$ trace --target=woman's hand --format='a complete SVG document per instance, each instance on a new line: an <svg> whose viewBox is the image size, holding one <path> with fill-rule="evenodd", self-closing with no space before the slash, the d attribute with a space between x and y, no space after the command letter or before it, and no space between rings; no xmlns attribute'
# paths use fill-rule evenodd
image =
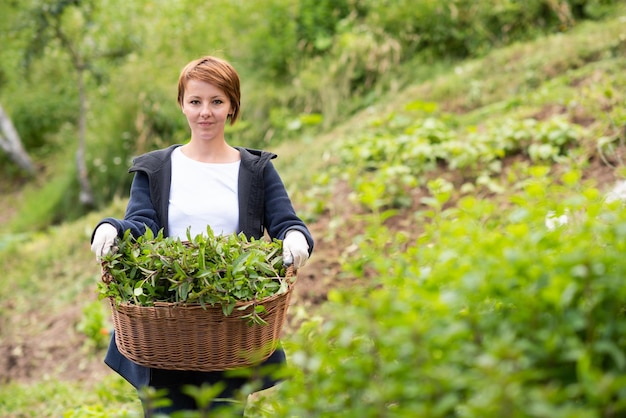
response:
<svg viewBox="0 0 626 418"><path fill-rule="evenodd" d="M109 223L102 223L95 231L91 247L92 252L94 252L96 256L97 261L101 260L102 256L106 255L110 253L113 247L118 234L117 230L114 226Z"/></svg>
<svg viewBox="0 0 626 418"><path fill-rule="evenodd" d="M291 230L287 232L283 242L283 258L285 265L293 265L294 268L297 269L305 265L309 257L309 246L304 234L296 230Z"/></svg>

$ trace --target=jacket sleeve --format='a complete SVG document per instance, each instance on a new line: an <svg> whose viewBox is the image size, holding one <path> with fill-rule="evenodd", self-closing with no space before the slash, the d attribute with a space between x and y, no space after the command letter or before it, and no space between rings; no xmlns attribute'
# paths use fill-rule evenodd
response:
<svg viewBox="0 0 626 418"><path fill-rule="evenodd" d="M150 195L149 180L147 174L141 171L137 171L133 179L130 192L130 197L125 214L124 219L109 218L105 218L99 222L96 228L103 223L110 223L116 228L120 237L129 229L134 238L144 234L148 226L156 235L161 228L157 213L153 205Z"/></svg>
<svg viewBox="0 0 626 418"><path fill-rule="evenodd" d="M309 254L313 252L314 242L313 237L303 221L296 214L285 187L278 173L270 161L265 167L264 176L265 199L264 220L268 233L271 238L284 239L288 230L297 230L303 233L306 238L309 245Z"/></svg>

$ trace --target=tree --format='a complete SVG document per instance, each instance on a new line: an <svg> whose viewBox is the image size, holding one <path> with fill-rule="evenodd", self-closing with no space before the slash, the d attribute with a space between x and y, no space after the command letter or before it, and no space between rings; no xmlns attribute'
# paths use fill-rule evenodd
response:
<svg viewBox="0 0 626 418"><path fill-rule="evenodd" d="M22 145L20 138L11 120L0 104L0 146L18 166L31 175L35 175L35 168L29 156Z"/></svg>
<svg viewBox="0 0 626 418"><path fill-rule="evenodd" d="M79 100L79 112L77 120L78 132L78 145L76 155L77 172L80 189L79 199L82 206L93 207L95 202L90 182L85 158L87 138L88 82L93 80L97 85L106 82L96 64L100 61L113 61L120 60L129 54L132 50L131 36L126 32L113 30L104 22L98 20L98 7L106 7L106 2L96 2L92 0L46 0L43 5L39 4L28 12L34 26L34 34L25 52L25 63L28 68L36 58L45 59L46 48L55 47L66 53L76 74L76 84Z"/></svg>

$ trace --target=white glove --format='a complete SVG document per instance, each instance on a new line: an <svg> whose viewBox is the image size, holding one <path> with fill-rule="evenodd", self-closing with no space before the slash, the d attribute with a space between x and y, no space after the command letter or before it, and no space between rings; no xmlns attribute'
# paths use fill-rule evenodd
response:
<svg viewBox="0 0 626 418"><path fill-rule="evenodd" d="M91 247L92 252L94 252L98 261L100 261L101 257L110 253L118 235L117 230L112 224L108 223L102 223L95 231Z"/></svg>
<svg viewBox="0 0 626 418"><path fill-rule="evenodd" d="M283 258L285 265L289 265L293 264L294 268L297 269L305 265L309 257L309 246L304 234L296 230L291 230L287 232L283 242Z"/></svg>

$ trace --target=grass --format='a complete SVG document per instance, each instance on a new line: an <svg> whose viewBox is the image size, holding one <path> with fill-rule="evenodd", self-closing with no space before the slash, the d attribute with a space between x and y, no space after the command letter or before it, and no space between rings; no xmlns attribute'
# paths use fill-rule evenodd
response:
<svg viewBox="0 0 626 418"><path fill-rule="evenodd" d="M111 375L99 382L67 382L50 379L27 385L23 385L12 383L3 386L0 395L0 416L8 418L27 418L60 417L69 418L92 417L141 417L141 405L137 398L135 392L121 377ZM85 390L87 385L90 390Z"/></svg>

